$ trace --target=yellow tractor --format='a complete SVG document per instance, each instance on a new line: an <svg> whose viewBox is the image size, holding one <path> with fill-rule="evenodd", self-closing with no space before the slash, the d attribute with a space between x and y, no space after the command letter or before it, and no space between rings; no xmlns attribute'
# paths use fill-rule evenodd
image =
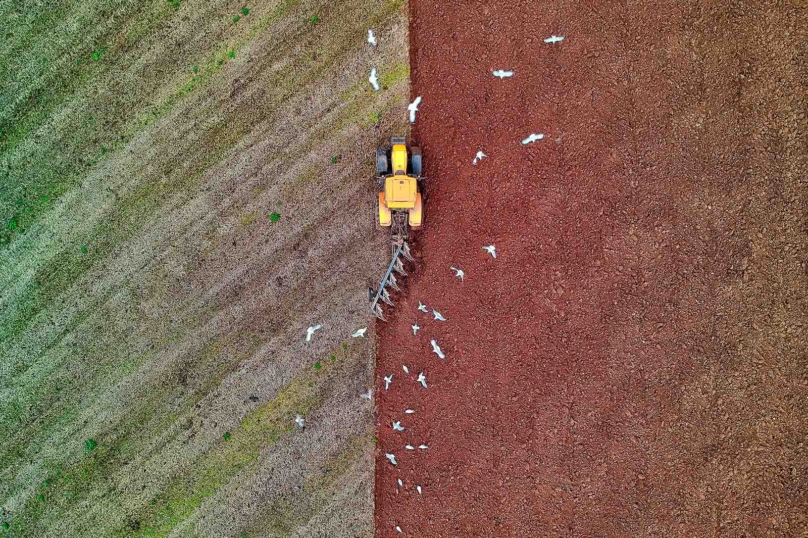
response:
<svg viewBox="0 0 808 538"><path fill-rule="evenodd" d="M376 178L378 182L378 223L383 227L391 227L391 261L377 289L370 288L367 295L371 301L371 312L381 320L386 321L380 303L393 304L388 288L400 291L395 273L405 277L404 259L414 263L407 241L409 228L418 229L423 226L423 204L426 197L426 179L422 175L422 156L420 148L414 146L408 151L405 137L392 137L390 148L376 148Z"/></svg>
<svg viewBox="0 0 808 538"><path fill-rule="evenodd" d="M412 147L408 152L405 137L392 137L390 148L376 148L376 173L379 186L378 198L379 202L378 221L381 226L392 228L393 241L407 239L407 228L419 229L423 224L423 203L425 196L425 179L422 175L422 155L419 147Z"/></svg>

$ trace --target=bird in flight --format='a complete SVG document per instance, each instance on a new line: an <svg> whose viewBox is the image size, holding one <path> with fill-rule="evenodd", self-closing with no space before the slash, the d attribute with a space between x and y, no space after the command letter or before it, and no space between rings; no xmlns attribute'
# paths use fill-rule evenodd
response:
<svg viewBox="0 0 808 538"><path fill-rule="evenodd" d="M305 426L305 419L303 418L298 414L295 419L295 423L297 424L299 428L303 429Z"/></svg>
<svg viewBox="0 0 808 538"><path fill-rule="evenodd" d="M385 456L390 462L393 466L397 466L396 458L395 458L394 454L388 453L386 453Z"/></svg>
<svg viewBox="0 0 808 538"><path fill-rule="evenodd" d="M443 352L442 352L435 339L432 339L430 342L432 346L433 352L438 355L440 359L445 359L445 356Z"/></svg>
<svg viewBox="0 0 808 538"><path fill-rule="evenodd" d="M455 276L461 280L462 281L464 281L464 278L465 274L463 270L453 267L449 268L455 272Z"/></svg>
<svg viewBox="0 0 808 538"><path fill-rule="evenodd" d="M400 487L403 487L403 482L401 478L399 478L398 477L397 482Z"/></svg>
<svg viewBox="0 0 808 538"><path fill-rule="evenodd" d="M377 40L372 29L368 29L368 36L367 41L371 46L375 47L377 44Z"/></svg>
<svg viewBox="0 0 808 538"><path fill-rule="evenodd" d="M420 485L416 485L416 489L419 495L422 495L422 489Z"/></svg>
<svg viewBox="0 0 808 538"><path fill-rule="evenodd" d="M401 425L400 421L392 421L392 428L396 431L403 431L406 429Z"/></svg>
<svg viewBox="0 0 808 538"><path fill-rule="evenodd" d="M403 533L403 531L400 526L395 526L395 530L399 533Z"/></svg>
<svg viewBox="0 0 808 538"><path fill-rule="evenodd" d="M433 309L434 319L434 320L441 321L446 321L446 319L442 314L437 311Z"/></svg>
<svg viewBox="0 0 808 538"><path fill-rule="evenodd" d="M424 388L428 388L426 380L426 378L423 372L420 372L418 377L416 381L421 383Z"/></svg>
<svg viewBox="0 0 808 538"><path fill-rule="evenodd" d="M526 145L533 142L541 140L545 138L545 134L538 134L532 133L525 139L521 141L521 145Z"/></svg>
<svg viewBox="0 0 808 538"><path fill-rule="evenodd" d="M496 248L493 244L488 246L483 246L482 249L487 251L493 258L496 258Z"/></svg>
<svg viewBox="0 0 808 538"><path fill-rule="evenodd" d="M428 313L428 311L427 306L419 301L418 307L417 309L422 312L427 313Z"/></svg>
<svg viewBox="0 0 808 538"><path fill-rule="evenodd" d="M315 331L319 330L323 328L323 324L319 324L308 327L307 331L306 340L307 342L311 342L312 339L315 332Z"/></svg>
<svg viewBox="0 0 808 538"><path fill-rule="evenodd" d="M406 365L402 365L402 369L404 370L406 374L409 374L409 370L407 366Z"/></svg>
<svg viewBox="0 0 808 538"><path fill-rule="evenodd" d="M408 450L415 450L415 446L414 448L413 446L408 444L409 445L405 445L405 449Z"/></svg>
<svg viewBox="0 0 808 538"><path fill-rule="evenodd" d="M385 387L385 391L387 391L391 383L393 378L393 374L389 374L391 375L384 377Z"/></svg>
<svg viewBox="0 0 808 538"><path fill-rule="evenodd" d="M406 414L414 414L415 412L415 411L411 409L407 409L403 412Z"/></svg>
<svg viewBox="0 0 808 538"><path fill-rule="evenodd" d="M368 79L374 90L375 91L379 91L380 87L378 83L377 72L376 67L372 68L371 73Z"/></svg>
<svg viewBox="0 0 808 538"><path fill-rule="evenodd" d="M415 325L412 325L413 335L416 336L417 336L417 332L420 328L417 324L413 324Z"/></svg>
<svg viewBox="0 0 808 538"><path fill-rule="evenodd" d="M409 123L414 124L415 122L416 112L418 111L420 104L422 100L422 96L417 96L413 102L408 105L409 117Z"/></svg>
<svg viewBox="0 0 808 538"><path fill-rule="evenodd" d="M364 338L365 333L367 330L367 326L363 328L359 329L350 335L354 338L360 337Z"/></svg>
<svg viewBox="0 0 808 538"><path fill-rule="evenodd" d="M544 42L549 44L553 44L558 43L564 40L564 36L558 36L552 35L551 37L544 39Z"/></svg>
<svg viewBox="0 0 808 538"><path fill-rule="evenodd" d="M475 165L484 158L488 156L481 151L478 151L475 156L472 162L473 165Z"/></svg>
<svg viewBox="0 0 808 538"><path fill-rule="evenodd" d="M428 449L428 445L422 444L417 447L422 450L424 450Z"/></svg>
<svg viewBox="0 0 808 538"><path fill-rule="evenodd" d="M501 80L505 78L509 78L514 76L514 71L509 71L503 70L499 69L501 70L496 70L492 72L494 76L500 79Z"/></svg>

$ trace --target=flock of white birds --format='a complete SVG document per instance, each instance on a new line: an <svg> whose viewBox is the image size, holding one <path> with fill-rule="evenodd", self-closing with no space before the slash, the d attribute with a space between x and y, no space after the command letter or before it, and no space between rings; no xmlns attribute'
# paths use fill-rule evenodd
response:
<svg viewBox="0 0 808 538"><path fill-rule="evenodd" d="M423 98L419 95L408 107L410 123L415 123L416 114ZM315 332L323 328L323 324L316 324L307 328L305 340L308 344L313 340ZM516 72L499 69L493 71L493 76L501 80L513 77ZM445 360L446 356L435 339L430 339L432 350L440 360ZM532 133L520 142L524 145L544 139L546 135L539 133ZM369 81L375 91L380 91L377 71L375 67L371 71ZM424 389L429 389L425 374L421 370L415 380ZM464 283L465 273L462 269L452 266L448 269L453 271L455 277ZM378 42L373 30L369 28L367 42L371 47L375 47ZM385 393L389 390L393 381L394 373L383 377ZM494 244L481 247L493 258L497 259L497 252ZM364 326L350 334L354 338L363 338L368 328ZM399 421L391 420L393 431L400 432L407 430ZM391 465L397 467L398 463L395 454L389 452L384 455ZM543 40L549 44L559 43L565 39L563 36L553 36ZM433 308L433 321L446 322L447 318ZM472 161L473 166L488 156L479 150ZM294 421L300 429L305 428L305 419L298 414ZM430 309L419 300L417 311L428 314ZM360 396L370 401L374 392L370 389ZM412 325L413 336L417 337L420 326L416 323ZM416 450L415 445L406 444L403 449L412 451ZM416 484L415 489L420 496L424 493L421 485ZM411 372L406 365L402 365L403 370L408 377ZM427 450L429 445L421 444L416 448L420 450ZM398 487L404 487L403 479L397 478ZM404 532L399 525L395 525L395 529L399 534ZM408 415L416 413L411 409L407 409L403 412Z"/></svg>

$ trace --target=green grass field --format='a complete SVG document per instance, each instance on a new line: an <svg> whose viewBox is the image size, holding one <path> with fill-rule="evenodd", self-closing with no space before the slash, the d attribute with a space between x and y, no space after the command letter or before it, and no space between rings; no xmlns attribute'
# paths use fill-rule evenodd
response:
<svg viewBox="0 0 808 538"><path fill-rule="evenodd" d="M373 230L372 156L375 145L405 129L408 76L406 6L399 0L271 1L256 5L217 1L70 0L32 4L0 0L0 306L0 464L1 536L286 536L295 532L372 534L372 408L357 396L372 383L373 340L347 342L350 331L367 323L364 283L385 264L385 237ZM304 328L317 319L328 327L312 346L303 345ZM384 89L374 94L366 80L371 66L378 67ZM369 26L381 37L377 50L364 43ZM292 421L297 412L306 416L309 426L300 432Z"/></svg>

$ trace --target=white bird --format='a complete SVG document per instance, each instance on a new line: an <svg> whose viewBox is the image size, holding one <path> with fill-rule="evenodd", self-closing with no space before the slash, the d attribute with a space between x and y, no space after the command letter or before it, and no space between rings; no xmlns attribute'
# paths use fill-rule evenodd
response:
<svg viewBox="0 0 808 538"><path fill-rule="evenodd" d="M426 378L423 372L420 372L418 377L416 381L421 383L424 388L428 388L426 380Z"/></svg>
<svg viewBox="0 0 808 538"><path fill-rule="evenodd" d="M433 309L434 319L434 320L441 321L446 321L446 319L442 314L437 311Z"/></svg>
<svg viewBox="0 0 808 538"><path fill-rule="evenodd" d="M413 324L415 325L412 325L413 335L416 336L417 336L417 332L420 328L417 324Z"/></svg>
<svg viewBox="0 0 808 538"><path fill-rule="evenodd" d="M407 366L406 365L402 365L402 369L404 370L406 374L409 374L409 370Z"/></svg>
<svg viewBox="0 0 808 538"><path fill-rule="evenodd" d="M514 76L514 71L498 70L496 70L492 72L494 76L500 79L501 80L505 78L509 78Z"/></svg>
<svg viewBox="0 0 808 538"><path fill-rule="evenodd" d="M377 72L376 67L372 68L371 73L368 79L370 83L375 91L379 91L380 87L378 83Z"/></svg>
<svg viewBox="0 0 808 538"><path fill-rule="evenodd" d="M403 533L403 531L400 526L395 526L395 530L399 533Z"/></svg>
<svg viewBox="0 0 808 538"><path fill-rule="evenodd" d="M311 342L314 332L323 328L323 324L319 324L308 327L307 332L306 340L307 342Z"/></svg>
<svg viewBox="0 0 808 538"><path fill-rule="evenodd" d="M403 412L406 414L414 414L415 412L415 411L411 409L407 409Z"/></svg>
<svg viewBox="0 0 808 538"><path fill-rule="evenodd" d="M401 487L403 487L403 483L402 479L398 478L397 481L398 485Z"/></svg>
<svg viewBox="0 0 808 538"><path fill-rule="evenodd" d="M422 444L417 447L422 450L424 450L428 449L428 445Z"/></svg>
<svg viewBox="0 0 808 538"><path fill-rule="evenodd" d="M409 123L414 124L415 120L416 113L422 100L422 96L418 96L413 102L408 105L409 117Z"/></svg>
<svg viewBox="0 0 808 538"><path fill-rule="evenodd" d="M389 376L384 377L385 387L385 391L387 391L392 381L394 374L390 374Z"/></svg>
<svg viewBox="0 0 808 538"><path fill-rule="evenodd" d="M403 431L407 428L402 427L400 421L392 421L392 429L394 429L396 431Z"/></svg>
<svg viewBox="0 0 808 538"><path fill-rule="evenodd" d="M433 352L438 355L440 359L445 359L445 356L443 352L442 352L435 339L432 339L430 342L432 346Z"/></svg>
<svg viewBox="0 0 808 538"><path fill-rule="evenodd" d="M420 485L416 485L416 489L419 495L422 495L422 489Z"/></svg>
<svg viewBox="0 0 808 538"><path fill-rule="evenodd" d="M552 35L551 37L544 39L545 44L546 43L553 44L558 43L564 40L564 36L558 36Z"/></svg>
<svg viewBox="0 0 808 538"><path fill-rule="evenodd" d="M359 337L364 338L365 332L367 331L367 327L364 327L354 332L351 336L355 338Z"/></svg>
<svg viewBox="0 0 808 538"><path fill-rule="evenodd" d="M377 44L377 40L372 29L368 29L368 36L367 41L371 46L375 47Z"/></svg>
<svg viewBox="0 0 808 538"><path fill-rule="evenodd" d="M478 151L475 156L472 162L473 165L475 165L484 158L488 156L481 151Z"/></svg>
<svg viewBox="0 0 808 538"><path fill-rule="evenodd" d="M397 466L397 464L396 459L394 455L390 453L386 453L385 456L388 459L392 465Z"/></svg>
<svg viewBox="0 0 808 538"><path fill-rule="evenodd" d="M418 310L425 313L429 313L428 312L427 306L419 301Z"/></svg>
<svg viewBox="0 0 808 538"><path fill-rule="evenodd" d="M483 246L482 249L487 251L493 258L496 258L496 248L493 244L488 246Z"/></svg>
<svg viewBox="0 0 808 538"><path fill-rule="evenodd" d="M367 392L362 394L361 396L363 399L370 400L372 399L372 389L369 389Z"/></svg>
<svg viewBox="0 0 808 538"><path fill-rule="evenodd" d="M305 427L305 419L303 418L298 414L295 419L295 423L302 429Z"/></svg>
<svg viewBox="0 0 808 538"><path fill-rule="evenodd" d="M465 274L463 270L454 267L450 267L451 270L455 271L455 276L463 281L464 281L464 276Z"/></svg>
<svg viewBox="0 0 808 538"><path fill-rule="evenodd" d="M415 450L415 446L414 448L413 446L408 444L409 445L405 445L405 449L408 450Z"/></svg>
<svg viewBox="0 0 808 538"><path fill-rule="evenodd" d="M538 134L532 133L525 139L521 141L521 145L526 145L533 142L541 140L545 138L545 134Z"/></svg>

